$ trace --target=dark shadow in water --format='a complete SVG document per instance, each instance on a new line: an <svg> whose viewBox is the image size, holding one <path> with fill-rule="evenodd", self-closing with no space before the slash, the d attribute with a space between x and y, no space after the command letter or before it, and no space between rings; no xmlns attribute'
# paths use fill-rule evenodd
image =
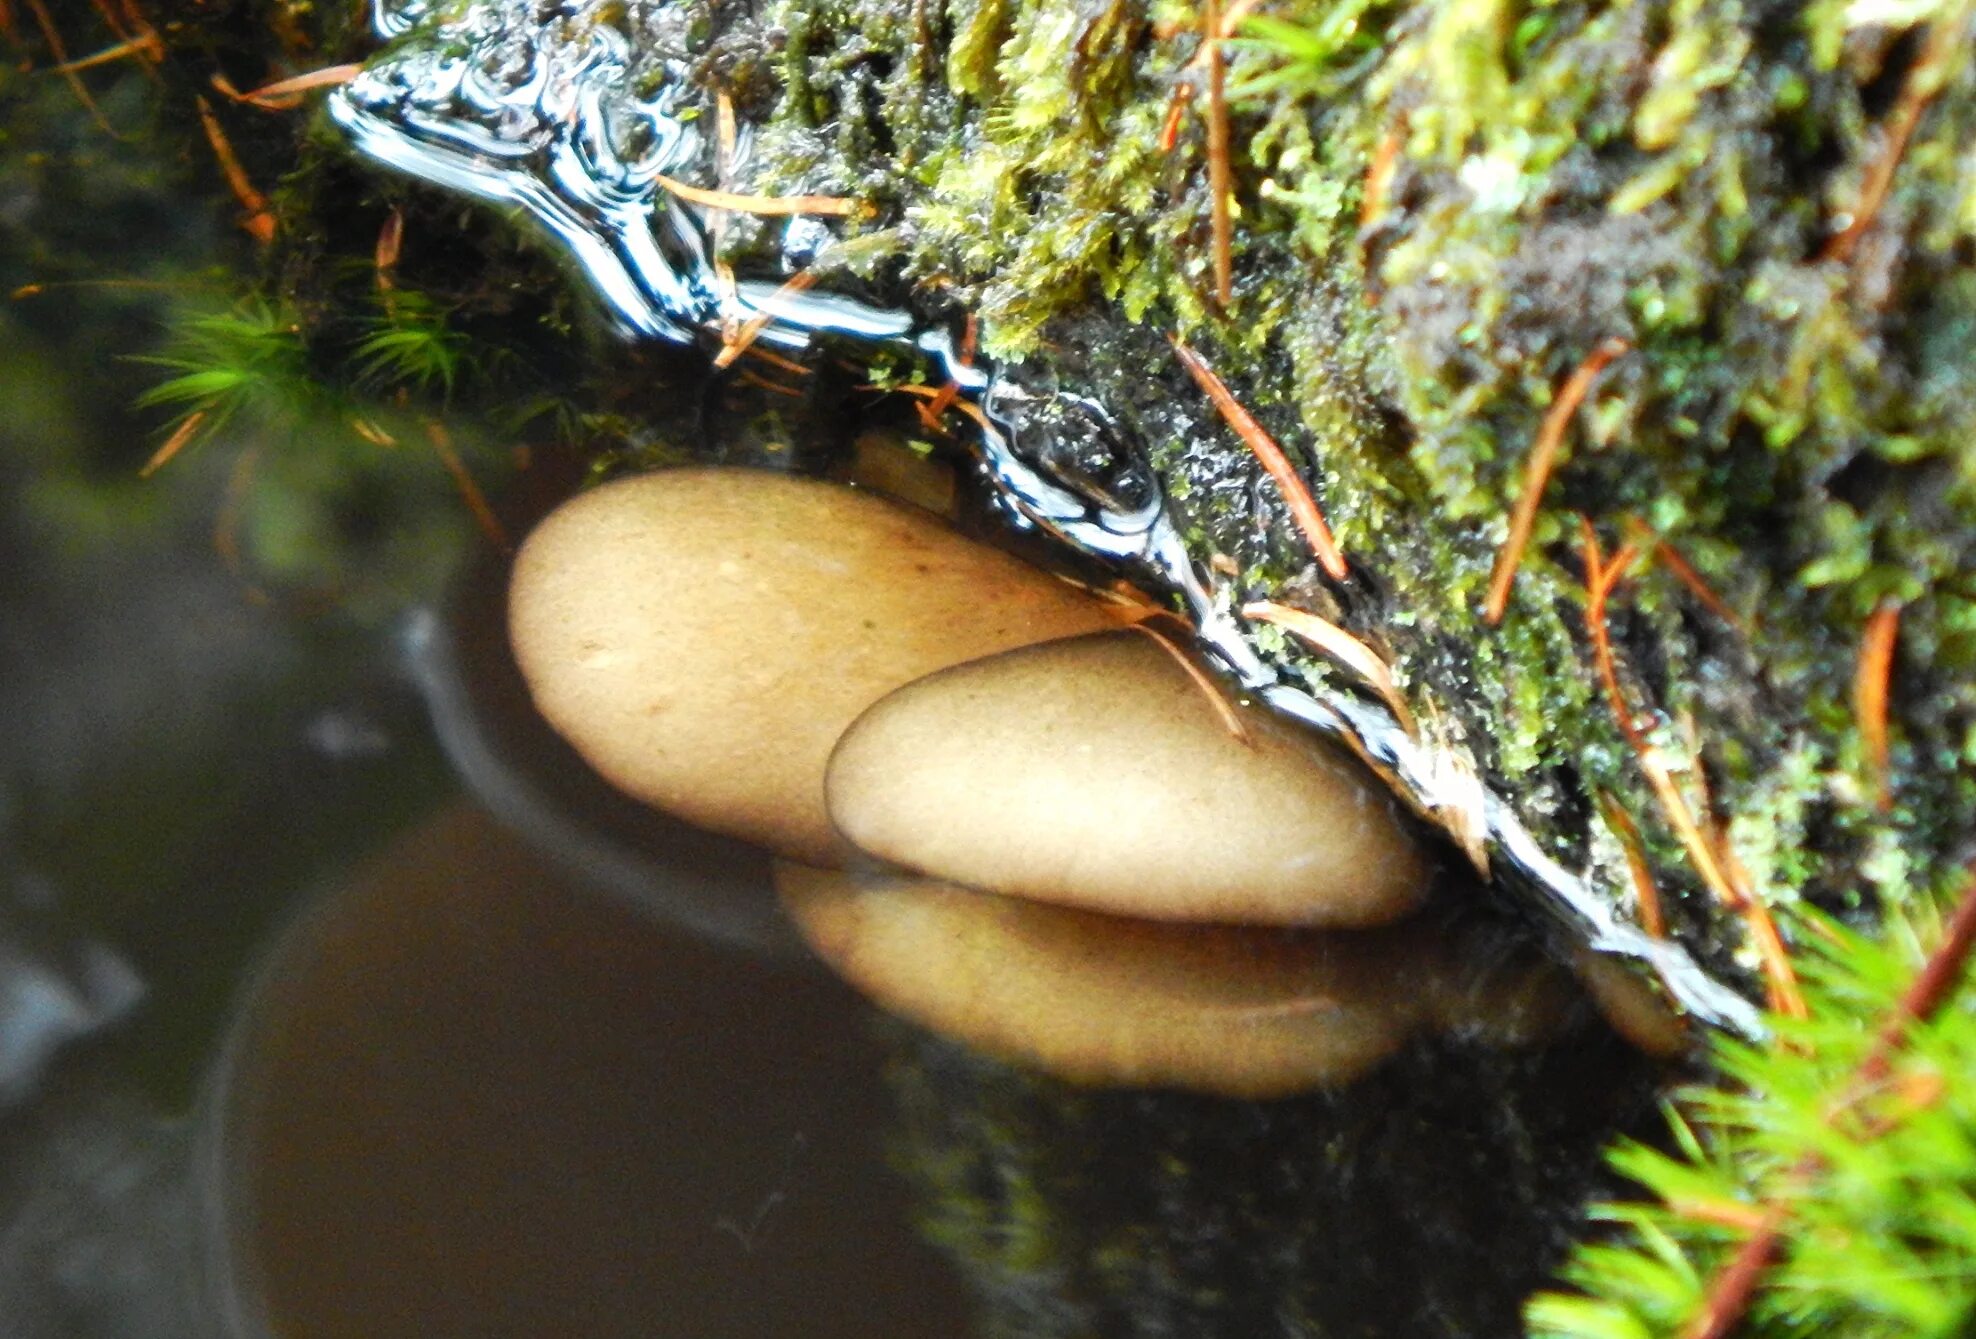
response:
<svg viewBox="0 0 1976 1339"><path fill-rule="evenodd" d="M779 913L768 881L769 858L757 847L698 828L637 802L599 778L536 711L509 647L507 613L508 560L486 552L471 564L442 608L413 615L406 637L409 668L428 705L435 732L462 779L488 809L539 849L592 885L669 925L713 943L779 956L799 956L801 944Z"/></svg>
<svg viewBox="0 0 1976 1339"><path fill-rule="evenodd" d="M1645 1132L1654 1122L1652 1067L1598 1025L1583 1027L1542 1052L1511 1053L1442 1040L1420 1042L1350 1087L1274 1102L1236 1102L1189 1094L1081 1090L988 1060L899 1026L891 1075L903 1116L899 1162L921 1182L925 1231L964 1269L981 1303L980 1333L993 1339L1056 1339L1060 1336L1172 1336L1199 1339L1500 1339L1521 1334L1520 1307L1583 1228L1580 1209L1590 1193L1616 1191L1599 1151L1617 1128Z"/></svg>
<svg viewBox="0 0 1976 1339"><path fill-rule="evenodd" d="M218 1288L232 1297L236 1339L378 1339L717 1336L952 1335L965 1329L947 1269L910 1236L899 1184L879 1165L876 1135L886 1104L862 1007L821 975L793 974L662 932L611 902L573 888L481 813L456 805L407 837L308 917L270 961L220 1072L205 1152Z"/></svg>

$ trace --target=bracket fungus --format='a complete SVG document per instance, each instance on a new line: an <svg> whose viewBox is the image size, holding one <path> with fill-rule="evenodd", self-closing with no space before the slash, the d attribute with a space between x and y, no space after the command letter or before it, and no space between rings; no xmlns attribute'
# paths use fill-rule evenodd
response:
<svg viewBox="0 0 1976 1339"><path fill-rule="evenodd" d="M943 670L890 693L853 722L831 757L825 785L831 817L855 846L919 872L981 888L1126 916L1248 924L1363 926L1387 923L1419 907L1432 877L1433 863L1385 788L1345 751L1269 711L1236 706L1240 735L1175 658L1150 639L1115 631L1026 647Z"/></svg>
<svg viewBox="0 0 1976 1339"><path fill-rule="evenodd" d="M581 494L555 511L530 535L517 558L510 594L511 636L518 661L541 714L605 777L633 796L701 824L806 860L835 865L852 855L824 813L822 776L830 750L851 719L890 690L952 664L1026 644L1114 626L1097 601L1037 568L963 537L924 512L841 486L763 471L681 468L625 479Z"/></svg>

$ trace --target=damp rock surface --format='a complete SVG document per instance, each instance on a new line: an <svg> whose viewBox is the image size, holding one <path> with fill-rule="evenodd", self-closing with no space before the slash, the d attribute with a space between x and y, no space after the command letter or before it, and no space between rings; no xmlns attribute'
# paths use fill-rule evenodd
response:
<svg viewBox="0 0 1976 1339"><path fill-rule="evenodd" d="M810 861L834 865L851 854L825 814L822 779L830 749L852 719L886 692L947 666L1026 644L1112 626L1098 603L1066 582L958 534L922 512L843 487L766 472L694 468L640 475L584 493L554 512L529 538L517 559L509 603L514 651L540 711L600 773L629 794L698 823Z"/></svg>

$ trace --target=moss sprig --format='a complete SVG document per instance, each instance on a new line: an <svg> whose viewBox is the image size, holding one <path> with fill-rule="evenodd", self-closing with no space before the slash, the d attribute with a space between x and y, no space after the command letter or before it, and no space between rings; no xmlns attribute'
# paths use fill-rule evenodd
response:
<svg viewBox="0 0 1976 1339"><path fill-rule="evenodd" d="M1536 1339L1639 1339L1843 1335L1851 1339L1950 1339L1976 1323L1976 1093L1965 1080L1976 1071L1976 998L1953 994L1976 920L1976 899L1967 891L1945 930L1933 916L1903 915L1871 938L1806 912L1800 966L1812 1007L1807 1019L1776 1018L1768 1042L1721 1040L1714 1048L1719 1080L1680 1095L1669 1109L1673 1151L1625 1143L1613 1153L1614 1165L1644 1189L1646 1199L1604 1205L1594 1212L1612 1231L1579 1250L1563 1275L1578 1291L1541 1294L1527 1308Z"/></svg>

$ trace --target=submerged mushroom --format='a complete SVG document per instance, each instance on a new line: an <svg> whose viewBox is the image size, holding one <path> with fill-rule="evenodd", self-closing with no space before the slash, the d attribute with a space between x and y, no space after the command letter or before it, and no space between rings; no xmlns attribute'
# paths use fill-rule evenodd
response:
<svg viewBox="0 0 1976 1339"><path fill-rule="evenodd" d="M1150 638L1113 632L1033 646L957 666L907 685L872 706L846 732L830 761L825 787L831 816L849 841L869 852L939 879L1099 911L1154 919L1358 927L1389 922L1421 904L1433 867L1387 790L1350 755L1269 711L1238 708L1230 719L1170 654Z"/></svg>
<svg viewBox="0 0 1976 1339"><path fill-rule="evenodd" d="M1547 1038L1570 1016L1569 976L1526 946L1477 952L1476 935L1429 917L1375 930L1327 931L1180 924L1114 916L972 890L930 879L852 874L777 862L776 887L803 936L835 970L886 1009L1001 1058L1028 1062L1077 1083L1183 1088L1257 1099L1353 1081L1422 1031L1447 1031L1487 1045L1525 1045Z"/></svg>
<svg viewBox="0 0 1976 1339"><path fill-rule="evenodd" d="M830 749L847 724L886 692L947 666L1034 642L1113 626L1098 602L1037 568L964 538L925 513L841 486L765 472L695 468L661 471L592 489L559 508L532 533L516 561L509 602L514 651L539 710L597 771L627 793L701 824L808 860L835 864L850 853L825 814L821 777Z"/></svg>

